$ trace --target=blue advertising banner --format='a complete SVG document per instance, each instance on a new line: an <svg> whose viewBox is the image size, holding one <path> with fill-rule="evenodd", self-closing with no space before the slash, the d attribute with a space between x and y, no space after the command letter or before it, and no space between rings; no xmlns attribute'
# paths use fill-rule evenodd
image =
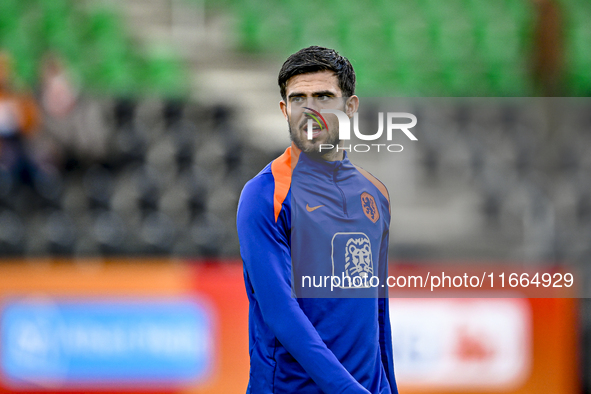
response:
<svg viewBox="0 0 591 394"><path fill-rule="evenodd" d="M127 300L115 299L54 300L50 299L17 300L6 303L2 309L0 325L0 363L3 375L14 385L32 385L62 387L129 383L140 384L175 385L200 381L208 376L214 352L213 343L212 317L209 309L191 299L154 299L148 298Z"/></svg>

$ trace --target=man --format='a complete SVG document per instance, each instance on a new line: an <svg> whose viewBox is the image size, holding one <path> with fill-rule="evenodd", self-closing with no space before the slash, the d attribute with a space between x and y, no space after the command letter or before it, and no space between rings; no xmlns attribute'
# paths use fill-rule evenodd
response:
<svg viewBox="0 0 591 394"><path fill-rule="evenodd" d="M390 218L388 194L385 187L367 172L351 164L342 148L336 115L322 115L322 109L339 109L351 118L358 108L358 98L354 95L355 74L349 61L331 49L313 46L303 49L289 57L281 69L278 80L282 98L280 108L288 123L292 144L281 156L268 165L243 188L238 208L237 225L247 294L250 302L249 321L250 378L247 393L396 393L387 295L367 286L368 276L380 270L380 276L387 272L388 227ZM332 293L331 280L318 292L307 293L304 278L311 273L326 276L359 276L366 280L365 284L356 288L343 280ZM305 298L315 293L318 298Z"/></svg>

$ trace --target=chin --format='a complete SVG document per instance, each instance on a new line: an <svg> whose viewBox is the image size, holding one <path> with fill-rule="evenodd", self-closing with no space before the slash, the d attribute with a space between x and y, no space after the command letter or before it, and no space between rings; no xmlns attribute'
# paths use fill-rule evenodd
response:
<svg viewBox="0 0 591 394"><path fill-rule="evenodd" d="M304 145L304 148L306 148L302 150L306 153L314 153L319 151L319 146L316 144L312 144L308 143Z"/></svg>

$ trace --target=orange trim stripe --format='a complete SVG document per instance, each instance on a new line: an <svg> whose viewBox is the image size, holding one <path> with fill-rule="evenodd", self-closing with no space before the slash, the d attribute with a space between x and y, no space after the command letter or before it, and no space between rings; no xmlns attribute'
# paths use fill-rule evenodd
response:
<svg viewBox="0 0 591 394"><path fill-rule="evenodd" d="M297 163L299 159L300 152L301 152L299 148L297 148L295 144L292 141L291 148L291 168L292 172L293 170L297 164Z"/></svg>
<svg viewBox="0 0 591 394"><path fill-rule="evenodd" d="M374 176L370 173L364 169L356 165L355 164L356 169L363 175L371 182L375 185L378 190L385 196L388 202L388 207L390 212L390 203L389 194L385 185Z"/></svg>
<svg viewBox="0 0 591 394"><path fill-rule="evenodd" d="M296 147L294 151L294 160L292 160L292 147L288 147L283 154L273 161L271 165L271 169L275 184L273 201L274 203L274 217L276 222L281 211L282 205L289 191L291 183L292 167L292 162L294 167L298 157L299 157L299 152Z"/></svg>

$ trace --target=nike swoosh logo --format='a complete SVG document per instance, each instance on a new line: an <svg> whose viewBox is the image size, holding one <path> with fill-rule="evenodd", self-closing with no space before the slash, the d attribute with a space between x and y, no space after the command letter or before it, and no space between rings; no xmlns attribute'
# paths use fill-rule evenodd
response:
<svg viewBox="0 0 591 394"><path fill-rule="evenodd" d="M315 210L324 206L325 205L314 206L316 207L310 207L307 203L306 208L308 212L311 212Z"/></svg>

